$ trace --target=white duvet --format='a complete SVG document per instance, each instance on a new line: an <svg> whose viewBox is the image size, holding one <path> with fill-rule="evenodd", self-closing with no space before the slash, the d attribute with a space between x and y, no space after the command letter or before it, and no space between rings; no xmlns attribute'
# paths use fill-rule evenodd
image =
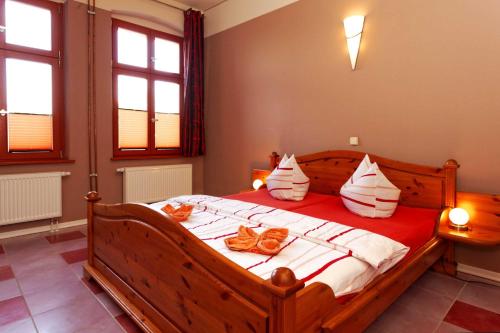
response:
<svg viewBox="0 0 500 333"><path fill-rule="evenodd" d="M359 291L378 275L391 268L405 256L409 248L400 243L381 235L333 222L270 207L241 201L203 195L191 195L178 197L150 205L150 207L164 214L160 209L167 203L176 206L183 203L194 205L193 213L187 221L181 224L208 245L242 267L264 279L268 279L272 271L279 267L287 267L293 270L297 278L304 280L306 285L315 282L322 282L331 287L336 297ZM236 235L239 225L250 227L259 233L270 227L284 227L289 229L289 236L282 244L282 248L278 255L272 256L232 251L225 246L224 238Z"/></svg>

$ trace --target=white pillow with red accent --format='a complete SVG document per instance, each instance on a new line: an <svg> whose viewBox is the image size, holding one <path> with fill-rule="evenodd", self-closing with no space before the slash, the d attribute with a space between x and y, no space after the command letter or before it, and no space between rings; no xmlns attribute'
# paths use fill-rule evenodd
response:
<svg viewBox="0 0 500 333"><path fill-rule="evenodd" d="M282 200L292 200L293 196L293 167L288 161L289 159L286 154L285 154L278 165L266 179L267 188L270 195L277 199Z"/></svg>
<svg viewBox="0 0 500 333"><path fill-rule="evenodd" d="M293 196L292 200L297 201L302 201L307 194L309 187L310 183L310 179L304 174L297 162L293 154L288 160L291 165L292 165L293 169L293 176L292 178L293 182L292 186L293 190Z"/></svg>
<svg viewBox="0 0 500 333"><path fill-rule="evenodd" d="M398 204L401 191L387 179L381 171L376 163L371 163L367 154L351 177L341 188L340 193L343 202L347 209L356 214L361 216L375 218L386 218L392 216L396 209Z"/></svg>
<svg viewBox="0 0 500 333"><path fill-rule="evenodd" d="M309 187L309 178L303 173L293 154L289 159L286 154L285 154L278 165L266 179L267 188L271 196L280 200L287 200L300 201L304 199Z"/></svg>

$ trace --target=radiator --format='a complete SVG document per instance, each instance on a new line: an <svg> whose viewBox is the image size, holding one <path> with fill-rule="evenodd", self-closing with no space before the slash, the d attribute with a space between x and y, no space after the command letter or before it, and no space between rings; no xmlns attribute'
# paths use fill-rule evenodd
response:
<svg viewBox="0 0 500 333"><path fill-rule="evenodd" d="M0 225L4 225L23 222L41 220L45 219L58 218L62 216L62 191L61 184L62 177L71 174L68 172L51 172L47 173L15 174L0 175Z"/></svg>
<svg viewBox="0 0 500 333"><path fill-rule="evenodd" d="M175 196L192 194L192 164L182 164L180 165L172 165L145 167L129 167L117 169L118 172L123 172L123 203L132 202L149 203L161 201Z"/></svg>

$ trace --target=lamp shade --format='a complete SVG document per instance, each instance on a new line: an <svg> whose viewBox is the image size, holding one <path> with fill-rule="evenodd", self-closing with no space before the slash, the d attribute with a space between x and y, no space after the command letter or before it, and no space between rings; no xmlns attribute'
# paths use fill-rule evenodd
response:
<svg viewBox="0 0 500 333"><path fill-rule="evenodd" d="M345 35L352 68L354 70L356 66L357 59L359 51L362 32L363 32L364 20L364 16L351 16L344 19L344 23Z"/></svg>
<svg viewBox="0 0 500 333"><path fill-rule="evenodd" d="M255 190L257 190L264 184L262 180L260 179L256 179L254 180L252 185Z"/></svg>
<svg viewBox="0 0 500 333"><path fill-rule="evenodd" d="M466 230L468 229L469 215L467 211L465 209L461 208L453 208L450 212L449 214L450 226L455 229L462 230Z"/></svg>

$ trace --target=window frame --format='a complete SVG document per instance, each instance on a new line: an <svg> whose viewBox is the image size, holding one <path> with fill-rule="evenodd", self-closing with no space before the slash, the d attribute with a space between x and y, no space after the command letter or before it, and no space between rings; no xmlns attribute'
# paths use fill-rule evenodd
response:
<svg viewBox="0 0 500 333"><path fill-rule="evenodd" d="M183 38L178 36L155 30L117 19L112 19L112 48L113 104L113 159L144 159L168 157L176 157L181 155L181 149L182 141L179 137L179 147L173 148L163 148L159 149L155 148L155 122L148 121L148 145L147 149L132 149L128 150L119 148L118 107L118 89L117 85L118 75L125 75L138 77L147 79L148 85L148 119L149 121L155 117L154 94L154 82L157 80L171 82L179 84L179 109L180 125L181 127L184 115L183 97L184 81L183 46L184 42ZM147 67L145 68L118 63L118 48L117 31L121 28L147 35ZM179 74L173 73L165 72L154 69L154 62L153 57L155 37L175 42L179 44ZM179 128L181 137L183 132Z"/></svg>
<svg viewBox="0 0 500 333"><path fill-rule="evenodd" d="M63 16L62 4L46 0L14 0L20 2L49 10L51 13L51 37L52 45L50 51L5 43L6 33L0 33L0 109L7 110L6 90L6 57L49 64L52 66L52 105L53 149L50 151L21 151L9 152L8 147L8 124L7 120L8 116L0 116L0 164L8 163L6 164L44 161L42 162L64 160L64 75L62 59L63 55L63 40L62 36ZM0 25L5 26L5 0L0 0Z"/></svg>

